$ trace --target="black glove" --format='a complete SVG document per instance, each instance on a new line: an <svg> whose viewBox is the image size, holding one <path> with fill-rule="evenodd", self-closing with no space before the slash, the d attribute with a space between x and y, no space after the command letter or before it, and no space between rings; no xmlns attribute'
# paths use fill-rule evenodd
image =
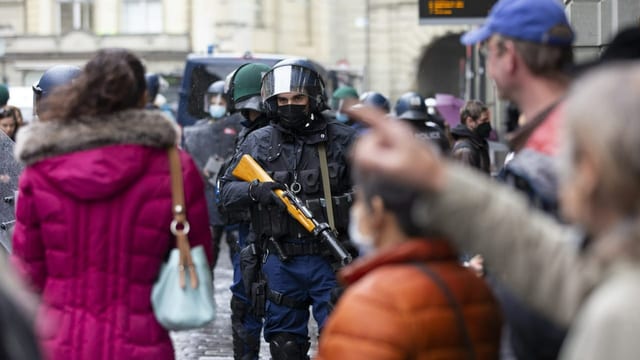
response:
<svg viewBox="0 0 640 360"><path fill-rule="evenodd" d="M255 181L250 184L249 189L249 195L252 200L260 203L264 205L276 205L280 206L280 204L284 205L274 192L275 189L285 190L284 185L276 182L259 182Z"/></svg>

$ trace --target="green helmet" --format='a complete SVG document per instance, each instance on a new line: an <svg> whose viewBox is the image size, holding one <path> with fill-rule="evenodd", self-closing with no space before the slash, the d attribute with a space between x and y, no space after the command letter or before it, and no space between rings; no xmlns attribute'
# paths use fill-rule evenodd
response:
<svg viewBox="0 0 640 360"><path fill-rule="evenodd" d="M259 63L249 63L241 66L233 73L229 86L228 94L233 103L236 110L251 109L262 112L263 111L261 95L261 81L264 74L270 70L269 66Z"/></svg>
<svg viewBox="0 0 640 360"><path fill-rule="evenodd" d="M0 106L2 106L6 105L9 99L9 93L8 89L5 85L1 84L0 85Z"/></svg>
<svg viewBox="0 0 640 360"><path fill-rule="evenodd" d="M349 97L358 99L359 97L358 93L357 93L356 89L350 86L342 86L338 88L337 88L332 95L332 98L336 99L340 99L349 98Z"/></svg>
<svg viewBox="0 0 640 360"><path fill-rule="evenodd" d="M358 99L359 97L356 89L350 86L340 86L333 92L331 100L331 109L337 110L339 106L340 100L347 98L353 98Z"/></svg>

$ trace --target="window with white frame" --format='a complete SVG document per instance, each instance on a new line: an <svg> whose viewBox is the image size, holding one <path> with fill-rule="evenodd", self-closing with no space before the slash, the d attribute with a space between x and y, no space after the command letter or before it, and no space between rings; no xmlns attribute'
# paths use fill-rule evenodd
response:
<svg viewBox="0 0 640 360"><path fill-rule="evenodd" d="M93 0L57 0L59 17L59 29L60 33L65 33L74 30L92 30L93 22Z"/></svg>
<svg viewBox="0 0 640 360"><path fill-rule="evenodd" d="M163 27L162 0L122 0L121 33L128 33L141 34L150 33L162 33Z"/></svg>

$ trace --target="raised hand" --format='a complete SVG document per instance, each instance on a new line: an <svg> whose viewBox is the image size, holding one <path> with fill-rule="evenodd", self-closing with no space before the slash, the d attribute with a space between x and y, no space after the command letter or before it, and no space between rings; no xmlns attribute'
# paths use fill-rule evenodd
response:
<svg viewBox="0 0 640 360"><path fill-rule="evenodd" d="M367 107L352 108L347 112L351 117L368 125L370 130L361 136L354 146L352 152L353 165L363 171L375 175L387 176L428 191L438 191L445 185L446 166L437 153L427 144L416 139L408 126L398 121L391 119L385 114L375 109Z"/></svg>

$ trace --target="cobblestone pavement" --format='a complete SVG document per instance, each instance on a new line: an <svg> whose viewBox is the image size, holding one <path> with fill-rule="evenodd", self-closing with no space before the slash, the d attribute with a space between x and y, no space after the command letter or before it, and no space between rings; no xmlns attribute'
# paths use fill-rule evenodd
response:
<svg viewBox="0 0 640 360"><path fill-rule="evenodd" d="M176 353L176 360L214 360L233 359L232 338L230 319L230 304L231 293L228 287L231 285L233 272L226 243L224 241L214 274L215 296L217 307L217 318L212 324L205 328L187 331L175 332L171 334ZM310 320L310 336L312 339L311 356L315 355L317 334L317 328L314 320ZM268 346L262 338L260 359L270 359Z"/></svg>

